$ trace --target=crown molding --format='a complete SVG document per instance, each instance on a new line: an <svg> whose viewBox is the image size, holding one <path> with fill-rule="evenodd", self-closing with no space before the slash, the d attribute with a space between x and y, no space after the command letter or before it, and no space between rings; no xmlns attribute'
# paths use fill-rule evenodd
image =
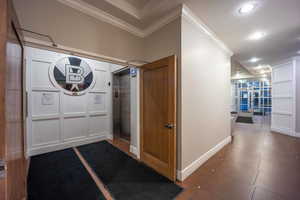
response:
<svg viewBox="0 0 300 200"><path fill-rule="evenodd" d="M106 12L80 0L56 0L59 2L63 4L79 11L85 14L100 20L122 29L134 35L142 38L146 37L157 30L169 23L175 19L181 16L181 10L176 10L165 16L149 26L145 29L142 29L134 26L128 23L123 20L116 17Z"/></svg>
<svg viewBox="0 0 300 200"><path fill-rule="evenodd" d="M134 35L142 38L146 37L179 17L183 17L188 20L194 24L199 28L222 48L225 52L231 56L234 54L217 36L208 26L203 23L201 19L194 14L187 6L183 4L180 8L176 9L149 26L144 29L139 28L128 23L123 20L116 17L106 12L80 0L56 0L63 4L95 18L101 21L108 23L124 30ZM105 1L109 2L114 5L117 4L120 8L122 4L116 3L116 0L112 1L106 0ZM122 9L126 9L124 5Z"/></svg>
<svg viewBox="0 0 300 200"><path fill-rule="evenodd" d="M56 0L59 2L63 4L79 11L83 13L93 17L97 19L111 24L137 36L140 37L144 37L144 34L142 30L128 23L123 20L116 17L106 12L80 0Z"/></svg>
<svg viewBox="0 0 300 200"><path fill-rule="evenodd" d="M147 36L151 34L157 30L159 30L159 29L173 21L179 17L180 17L182 12L181 8L181 6L179 10L179 8L174 10L167 15L161 18L157 21L149 26L144 30L144 35Z"/></svg>
<svg viewBox="0 0 300 200"><path fill-rule="evenodd" d="M127 2L123 0L119 1L121 0L104 0L108 3L109 3L114 6L122 10L132 16L139 20L141 20L142 16L142 15L141 11L133 6Z"/></svg>
<svg viewBox="0 0 300 200"><path fill-rule="evenodd" d="M227 47L225 43L220 40L217 36L208 26L203 23L201 19L194 14L187 6L183 4L182 9L182 17L183 17L189 21L194 24L200 29L215 42L218 46L222 48L224 52L231 56L233 55L233 52Z"/></svg>

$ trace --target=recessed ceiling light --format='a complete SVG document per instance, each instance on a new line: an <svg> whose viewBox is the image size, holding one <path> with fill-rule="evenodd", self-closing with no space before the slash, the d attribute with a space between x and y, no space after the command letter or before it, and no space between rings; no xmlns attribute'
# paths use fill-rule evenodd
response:
<svg viewBox="0 0 300 200"><path fill-rule="evenodd" d="M249 39L252 40L259 40L266 36L266 34L267 33L258 31L256 32L255 32L249 36Z"/></svg>
<svg viewBox="0 0 300 200"><path fill-rule="evenodd" d="M300 50L296 53L300 54Z"/></svg>
<svg viewBox="0 0 300 200"><path fill-rule="evenodd" d="M249 62L254 63L259 61L261 59L254 57L250 59Z"/></svg>
<svg viewBox="0 0 300 200"><path fill-rule="evenodd" d="M239 9L238 11L239 13L244 15L247 14L248 14L254 11L257 6L257 3L255 2L250 2L243 4Z"/></svg>

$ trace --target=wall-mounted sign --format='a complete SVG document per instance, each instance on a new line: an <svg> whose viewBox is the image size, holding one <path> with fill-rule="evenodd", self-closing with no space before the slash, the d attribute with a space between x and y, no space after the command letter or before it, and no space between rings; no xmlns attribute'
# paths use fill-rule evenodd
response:
<svg viewBox="0 0 300 200"><path fill-rule="evenodd" d="M88 91L88 89L92 87L94 83L94 77L93 72L89 65L83 60L79 58L75 57L66 57L59 60L50 68L49 72L50 78L52 82L56 87L61 88L64 92L65 93L71 95L82 95Z"/></svg>
<svg viewBox="0 0 300 200"><path fill-rule="evenodd" d="M131 77L136 77L137 73L137 68L132 67L131 69L130 67L130 71Z"/></svg>

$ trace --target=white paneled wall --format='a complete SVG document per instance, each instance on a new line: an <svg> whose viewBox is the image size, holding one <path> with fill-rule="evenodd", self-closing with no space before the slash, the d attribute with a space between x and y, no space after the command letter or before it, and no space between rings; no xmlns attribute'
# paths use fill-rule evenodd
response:
<svg viewBox="0 0 300 200"><path fill-rule="evenodd" d="M110 64L89 59L81 58L89 64L93 71L96 82L90 91L81 96L70 96L63 93L60 89L55 87L51 82L49 78L49 67L61 58L71 56L66 54L26 47L25 53L26 61L26 87L28 103L27 132L27 153L29 156L56 150L62 149L76 145L88 143L105 139L111 135L111 111L110 88L107 83L111 80ZM51 102L43 102L44 97L51 97Z"/></svg>
<svg viewBox="0 0 300 200"><path fill-rule="evenodd" d="M273 87L272 96L272 109L273 107L272 116L271 129L274 131L292 136L295 136L296 116L296 63L295 59L290 59L283 63L273 67L272 74L272 83Z"/></svg>

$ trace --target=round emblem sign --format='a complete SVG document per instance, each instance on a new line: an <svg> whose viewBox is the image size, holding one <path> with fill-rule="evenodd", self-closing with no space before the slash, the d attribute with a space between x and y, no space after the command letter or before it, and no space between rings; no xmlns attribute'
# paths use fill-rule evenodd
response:
<svg viewBox="0 0 300 200"><path fill-rule="evenodd" d="M51 80L56 87L62 88L65 93L71 95L81 95L85 93L93 84L94 83L94 79L93 72L89 65L83 60L79 58L75 57L65 57L56 62L56 64L51 67L49 72Z"/></svg>

